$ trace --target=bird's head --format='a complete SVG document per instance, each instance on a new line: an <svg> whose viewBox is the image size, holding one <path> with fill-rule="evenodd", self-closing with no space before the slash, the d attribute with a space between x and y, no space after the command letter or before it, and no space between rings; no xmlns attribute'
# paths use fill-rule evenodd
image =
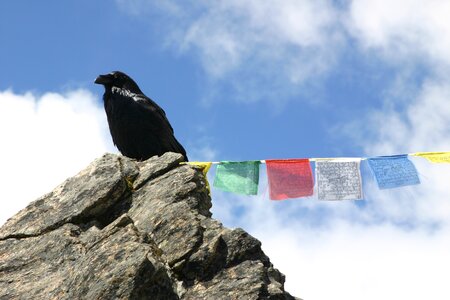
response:
<svg viewBox="0 0 450 300"><path fill-rule="evenodd" d="M100 75L96 78L95 83L98 84L104 85L105 89L110 89L114 87L127 90L134 93L142 93L140 89L133 79L124 73L119 71L114 71L108 74Z"/></svg>

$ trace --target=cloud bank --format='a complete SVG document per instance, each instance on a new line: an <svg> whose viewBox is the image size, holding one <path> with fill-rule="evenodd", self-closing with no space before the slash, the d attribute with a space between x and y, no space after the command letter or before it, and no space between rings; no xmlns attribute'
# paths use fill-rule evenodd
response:
<svg viewBox="0 0 450 300"><path fill-rule="evenodd" d="M161 17L160 32L164 38L166 45L178 53L192 55L197 58L207 74L211 84L217 88L219 83L226 84L228 92L234 92L234 98L244 102L250 102L266 99L282 101L284 97L301 93L301 88L306 82L313 83L314 79L327 73L334 64L338 54L342 40L338 12L333 6L331 1L292 0L284 1L282 5L277 1L218 1L214 2L196 1L177 2L173 1L161 1L153 2L138 0L117 0L118 7L135 17L139 15Z"/></svg>
<svg viewBox="0 0 450 300"><path fill-rule="evenodd" d="M107 151L114 151L108 132L105 114L97 99L90 91L79 89L60 94L56 93L46 93L40 96L30 92L22 94L15 93L11 90L0 91L0 138L1 142L0 152L2 192L2 208L0 212L0 224L4 223L8 217L26 206L29 202L50 191L68 177L74 175L92 161Z"/></svg>
<svg viewBox="0 0 450 300"><path fill-rule="evenodd" d="M448 54L450 49L450 24L447 19L450 14L450 2L443 0L434 0L425 2L416 0L400 0L394 1L380 0L360 0L358 1L351 1L347 11L346 19L347 29L350 35L358 40L359 45L366 50L372 49L378 51L392 62L397 64L424 63L436 71L440 70L443 64L447 69L450 65L450 58Z"/></svg>
<svg viewBox="0 0 450 300"><path fill-rule="evenodd" d="M339 68L350 67L341 65L345 58L362 55L366 60L381 61L397 68L398 73L419 71L445 74L450 64L450 24L447 20L450 13L450 4L444 0L423 1L409 0L388 1L368 0L349 1L313 0L263 1L186 1L182 3L173 1L115 0L119 8L135 17L158 19L158 31L166 46L183 55L192 55L198 59L216 90L224 85L227 92L233 92L233 98L246 102L267 100L276 105L285 98L308 99L308 91L314 86L321 87L325 79Z"/></svg>

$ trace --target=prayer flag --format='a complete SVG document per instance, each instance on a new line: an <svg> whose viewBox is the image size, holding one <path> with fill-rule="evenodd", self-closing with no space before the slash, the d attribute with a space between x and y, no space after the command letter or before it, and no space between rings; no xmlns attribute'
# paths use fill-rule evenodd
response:
<svg viewBox="0 0 450 300"><path fill-rule="evenodd" d="M450 163L450 152L419 152L412 155L417 156L418 156L426 158L429 161L433 163Z"/></svg>
<svg viewBox="0 0 450 300"><path fill-rule="evenodd" d="M267 176L268 176L270 195L270 199L275 200L281 200L289 198L296 198L308 196L312 196L313 192L314 182L310 163L308 159L292 159L288 160L266 160Z"/></svg>
<svg viewBox="0 0 450 300"><path fill-rule="evenodd" d="M212 164L212 162L187 162L187 164L196 166L200 168L205 176L206 176Z"/></svg>
<svg viewBox="0 0 450 300"><path fill-rule="evenodd" d="M217 166L215 179L213 185L225 191L248 195L256 195L258 190L259 174L259 169L260 161L231 162L223 161Z"/></svg>
<svg viewBox="0 0 450 300"><path fill-rule="evenodd" d="M386 156L371 158L368 159L368 163L374 174L380 189L386 189L399 187L403 186L420 184L420 182L417 171L413 163L408 159L406 154L404 155Z"/></svg>
<svg viewBox="0 0 450 300"><path fill-rule="evenodd" d="M187 162L187 164L199 167L201 169L203 174L205 178L206 187L208 191L208 195L211 195L211 191L209 182L207 178L207 174L210 168L211 168L212 162Z"/></svg>
<svg viewBox="0 0 450 300"><path fill-rule="evenodd" d="M362 186L360 168L360 158L356 158L350 159L332 159L316 160L316 172L318 188L318 200L359 200L363 199Z"/></svg>

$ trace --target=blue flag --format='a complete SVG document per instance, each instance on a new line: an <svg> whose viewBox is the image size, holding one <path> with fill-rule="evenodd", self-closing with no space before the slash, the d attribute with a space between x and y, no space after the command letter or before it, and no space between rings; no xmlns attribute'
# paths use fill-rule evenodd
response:
<svg viewBox="0 0 450 300"><path fill-rule="evenodd" d="M404 155L386 156L371 158L368 159L368 163L374 174L380 189L386 189L399 187L403 186L420 184L420 182L417 171L413 163L408 159L406 154Z"/></svg>

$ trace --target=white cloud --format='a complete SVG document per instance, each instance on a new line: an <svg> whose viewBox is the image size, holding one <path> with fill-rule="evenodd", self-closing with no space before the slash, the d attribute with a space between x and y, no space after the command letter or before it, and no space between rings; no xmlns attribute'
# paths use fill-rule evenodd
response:
<svg viewBox="0 0 450 300"><path fill-rule="evenodd" d="M266 233L263 248L271 254L272 261L283 271L287 273L286 288L294 294L306 299L382 299L447 299L450 295L446 286L446 279L450 274L449 268L450 262L446 254L450 249L447 236L450 232L446 229L435 236L416 230L409 233L390 226L363 226L346 222L341 225L335 221L334 227L326 231L316 231L300 226L290 230L276 230ZM302 232L306 232L305 237L301 238Z"/></svg>
<svg viewBox="0 0 450 300"><path fill-rule="evenodd" d="M450 14L450 2L445 0L422 1L418 0L398 0L394 1L382 0L358 0L351 2L349 9L348 28L351 34L355 36L363 47L383 51L391 61L396 61L402 64L417 63L431 63L434 68L440 69L442 62L448 67L450 63L450 25L448 21Z"/></svg>
<svg viewBox="0 0 450 300"><path fill-rule="evenodd" d="M397 109L388 105L384 108L374 113L364 128L368 131L376 136L376 141L366 144L366 151L385 151L400 150L409 151L416 149L424 151L432 147L436 150L448 150L450 145L448 138L450 134L450 122L448 115L450 112L450 105L448 100L450 96L450 83L443 81L428 81L422 87L415 99L410 100L410 103L402 110ZM387 103L391 102L396 100L387 98Z"/></svg>
<svg viewBox="0 0 450 300"><path fill-rule="evenodd" d="M93 94L86 90L79 89L62 94L54 93L47 93L38 96L30 92L23 94L17 94L10 90L0 91L0 138L1 142L0 153L2 192L2 208L0 212L0 225L19 210L25 207L29 202L50 191L68 177L74 175L97 157L108 151L114 150L107 129L107 124L104 111Z"/></svg>
<svg viewBox="0 0 450 300"><path fill-rule="evenodd" d="M206 4L202 7L203 13L197 18L192 20L188 27L182 33L181 50L187 50L194 49L198 51L205 67L211 74L220 77L245 63L254 63L254 67L258 66L260 72L270 72L275 68L282 77L286 71L289 80L294 83L325 69L328 61L320 61L320 52L325 52L328 45L333 42L333 33L332 26L336 25L334 13L330 4L326 1L285 1L282 6L276 1L223 1L218 4Z"/></svg>
<svg viewBox="0 0 450 300"><path fill-rule="evenodd" d="M342 1L319 0L257 1L222 1L208 2L188 1L183 3L172 1L115 0L121 9L133 15L149 15L162 18L157 27L166 40L166 44L182 53L189 53L195 55L209 75L216 80L226 81L242 101L254 101L260 99L279 100L282 96L297 95L303 90L309 88L337 66L344 53L361 52L372 60L374 56L396 66L399 70L424 65L432 66L432 72L446 73L450 64L450 23L448 19L450 12L450 2L443 0L422 1L418 0L364 0Z"/></svg>
<svg viewBox="0 0 450 300"><path fill-rule="evenodd" d="M300 86L326 73L333 65L341 47L337 47L342 41L342 32L336 10L333 6L332 1L324 0L315 1L311 0L265 1L222 1L208 2L188 1L183 3L172 1L160 1L154 2L130 0L118 0L117 3L122 10L132 14L140 11L144 14L159 12L163 21L158 23L167 44L181 53L189 53L197 57L213 82L226 80L232 90L241 101L254 101L262 99L280 100L280 95L298 94Z"/></svg>

